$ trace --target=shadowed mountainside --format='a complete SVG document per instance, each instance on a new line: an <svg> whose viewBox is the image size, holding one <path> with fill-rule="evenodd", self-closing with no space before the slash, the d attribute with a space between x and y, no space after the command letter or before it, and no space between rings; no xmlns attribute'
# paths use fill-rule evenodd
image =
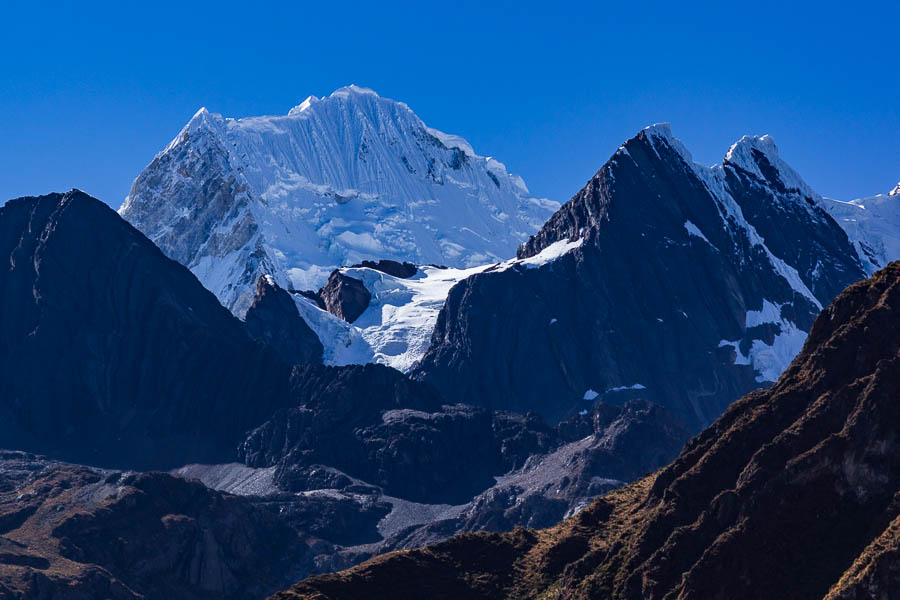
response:
<svg viewBox="0 0 900 600"><path fill-rule="evenodd" d="M897 426L900 415L900 263L896 261L869 279L847 288L815 321L803 350L772 389L751 393L733 404L715 423L691 441L672 464L631 485L611 493L557 527L540 531L518 529L508 534L466 534L428 548L384 555L345 572L311 578L274 597L331 600L363 598L605 598L688 599L771 598L806 599L893 598L900 587L900 493L900 450Z"/></svg>
<svg viewBox="0 0 900 600"><path fill-rule="evenodd" d="M161 473L120 473L58 463L24 453L0 450L0 598L43 598L136 600L140 598L176 598L194 600L259 597L286 583L292 572L301 577L311 565L310 545L317 541L289 527L275 515L246 499L210 490L200 483Z"/></svg>
<svg viewBox="0 0 900 600"><path fill-rule="evenodd" d="M519 248L518 259L534 259L564 244L574 248L544 265L486 269L453 286L437 319L429 349L412 376L434 384L449 401L517 411L533 410L554 423L582 409L586 398L621 403L635 393L666 408L695 432L712 423L735 399L776 379L798 351L817 313L848 285L866 276L844 231L819 205L819 198L780 157L771 138L742 138L714 168L698 165L666 125L655 125L625 142L579 193L561 207L531 239Z"/></svg>

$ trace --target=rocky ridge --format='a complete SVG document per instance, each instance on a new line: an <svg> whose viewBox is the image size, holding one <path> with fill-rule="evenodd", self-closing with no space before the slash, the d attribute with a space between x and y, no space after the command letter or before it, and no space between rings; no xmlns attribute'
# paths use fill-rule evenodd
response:
<svg viewBox="0 0 900 600"><path fill-rule="evenodd" d="M699 166L666 126L653 126L627 141L574 198L551 217L541 230L519 249L519 261L528 261L564 243L573 249L541 266L486 269L453 286L436 321L431 344L412 376L435 385L448 400L513 411L534 410L554 422L572 415L595 398L618 404L637 394L664 406L694 431L712 422L736 397L776 380L801 346L818 311L846 286L866 276L845 233L820 205L821 200L779 156L771 138L744 138L732 147L719 167Z"/></svg>

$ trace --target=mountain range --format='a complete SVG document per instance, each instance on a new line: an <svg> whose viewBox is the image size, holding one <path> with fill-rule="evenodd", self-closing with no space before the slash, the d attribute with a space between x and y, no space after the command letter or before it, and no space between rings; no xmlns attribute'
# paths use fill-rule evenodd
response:
<svg viewBox="0 0 900 600"><path fill-rule="evenodd" d="M821 197L783 160L770 136L741 138L716 166L699 165L666 125L649 126L625 142L575 196L563 205L535 198L499 161L477 155L465 140L429 128L405 105L352 85L322 99L310 98L285 116L229 119L201 110L137 178L119 213L80 191L15 199L0 208L0 325L0 448L0 539L0 597L259 598L316 573L284 598L421 597L543 597L858 597L845 590L892 590L894 463L890 407L898 268L900 187L888 194L844 203ZM766 543L784 550L764 557Z"/></svg>

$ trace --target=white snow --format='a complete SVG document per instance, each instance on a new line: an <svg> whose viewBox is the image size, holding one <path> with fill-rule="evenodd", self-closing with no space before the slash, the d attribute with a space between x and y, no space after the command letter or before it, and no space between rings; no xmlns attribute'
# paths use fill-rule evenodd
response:
<svg viewBox="0 0 900 600"><path fill-rule="evenodd" d="M443 268L429 266L419 267L417 274L408 279L398 278L370 268L341 268L341 272L362 282L373 296L366 310L351 324L321 309L311 300L298 294L293 297L301 315L316 333L324 346L324 363L331 365L362 364L372 362L384 364L405 372L409 372L427 351L438 315L452 287L457 283L473 275L487 271L505 271L520 265L526 268L536 268L549 264L583 243L583 238L572 241L563 240L552 244L536 256L526 259L517 259L465 269ZM558 319L552 318L548 324L555 324Z"/></svg>
<svg viewBox="0 0 900 600"><path fill-rule="evenodd" d="M746 312L745 319L745 327L748 328L767 323L781 323L781 305L776 305L768 300L764 300L762 309L758 311L750 310Z"/></svg>
<svg viewBox="0 0 900 600"><path fill-rule="evenodd" d="M629 390L639 390L648 389L643 384L638 383L628 386L619 386L610 388L606 390L607 393L611 392L615 392Z"/></svg>
<svg viewBox="0 0 900 600"><path fill-rule="evenodd" d="M699 238L705 242L709 245L714 248L714 247L711 243L697 226L689 220L684 221L684 226L688 233L688 234Z"/></svg>
<svg viewBox="0 0 900 600"><path fill-rule="evenodd" d="M589 401L595 400L599 395L600 394L592 389L588 389L583 395L583 399Z"/></svg>
<svg viewBox="0 0 900 600"><path fill-rule="evenodd" d="M565 239L554 242L549 245L537 254L531 257L523 259L514 259L499 263L494 270L502 271L518 265L528 268L538 268L552 262L578 247L582 245L584 241L583 236L571 241Z"/></svg>
<svg viewBox="0 0 900 600"><path fill-rule="evenodd" d="M457 148L461 150L467 155L474 158L476 155L474 150L470 144L465 139L460 136L445 133L434 128L426 127L427 132L442 142L447 148Z"/></svg>
<svg viewBox="0 0 900 600"><path fill-rule="evenodd" d="M427 351L438 315L452 287L457 283L473 275L487 271L499 272L508 270L520 265L526 268L536 268L549 264L582 244L583 237L573 241L563 240L553 243L532 258L516 259L464 269L423 266L412 278L403 279L369 268L342 268L341 272L362 281L372 296L369 306L352 325L321 309L312 301L300 295L295 295L295 301L301 314L317 334L324 345L324 363L332 365L361 364L373 362L389 365L404 372L409 372ZM551 318L549 325L556 323L557 319Z"/></svg>
<svg viewBox="0 0 900 600"><path fill-rule="evenodd" d="M419 268L419 272L408 280L367 268L342 268L342 273L362 281L372 295L369 307L351 324L319 308L314 302L300 295L294 297L300 313L318 335L324 346L324 363L332 365L361 364L372 362L384 364L408 372L420 360L429 346L437 316L452 286L469 276L484 271L489 265L468 269L444 269L426 266Z"/></svg>
<svg viewBox="0 0 900 600"><path fill-rule="evenodd" d="M769 323L778 325L779 333L774 337L772 345L758 339L752 340L748 354L744 355L740 349L740 341L720 340L719 347L730 346L734 349L736 356L734 365L750 365L757 373L756 382L774 382L789 365L795 356L800 352L808 334L801 330L792 322L781 316L781 306L768 300L764 300L762 309L758 311L748 310L745 317L745 327L749 328Z"/></svg>
<svg viewBox="0 0 900 600"><path fill-rule="evenodd" d="M462 269L495 263L514 255L518 245L535 232L560 205L554 201L532 198L520 176L510 175L500 161L478 155L464 139L427 127L405 104L378 96L373 90L350 85L320 99L312 95L285 115L228 119L201 109L137 180L119 213L159 244L163 251L192 269L201 281L240 317L249 305L258 275L271 274L281 286L316 290L334 267L381 259L440 264ZM223 205L222 190L232 193L236 203Z"/></svg>
<svg viewBox="0 0 900 600"><path fill-rule="evenodd" d="M866 271L870 274L887 265L889 261L900 259L900 183L892 192L846 202L826 198L822 200L822 205L842 227L856 250L862 264Z"/></svg>
<svg viewBox="0 0 900 600"><path fill-rule="evenodd" d="M757 162L754 152L761 153L775 170L776 177L785 188L802 196L815 200L821 197L812 189L793 168L780 158L774 139L770 135L756 136L745 135L729 149L725 157L725 162L739 167L743 170L752 174L761 182L767 181ZM800 205L809 208L808 204L802 203Z"/></svg>

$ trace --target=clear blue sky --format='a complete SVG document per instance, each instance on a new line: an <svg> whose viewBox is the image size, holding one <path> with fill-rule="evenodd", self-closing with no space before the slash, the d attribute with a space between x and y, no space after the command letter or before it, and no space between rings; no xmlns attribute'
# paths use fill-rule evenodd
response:
<svg viewBox="0 0 900 600"><path fill-rule="evenodd" d="M351 82L408 103L430 126L466 137L479 153L495 156L524 177L534 193L565 201L584 184L623 140L651 122L668 121L700 162L714 163L742 133L773 134L782 154L821 194L844 199L888 191L900 178L900 47L897 36L899 2L709 2L702 6L686 2L483 3L422 1L405 4L337 2L168 2L89 4L6 0L0 12L0 199L79 187L118 207L134 178L201 105L229 116L285 113L309 94L322 95Z"/></svg>

